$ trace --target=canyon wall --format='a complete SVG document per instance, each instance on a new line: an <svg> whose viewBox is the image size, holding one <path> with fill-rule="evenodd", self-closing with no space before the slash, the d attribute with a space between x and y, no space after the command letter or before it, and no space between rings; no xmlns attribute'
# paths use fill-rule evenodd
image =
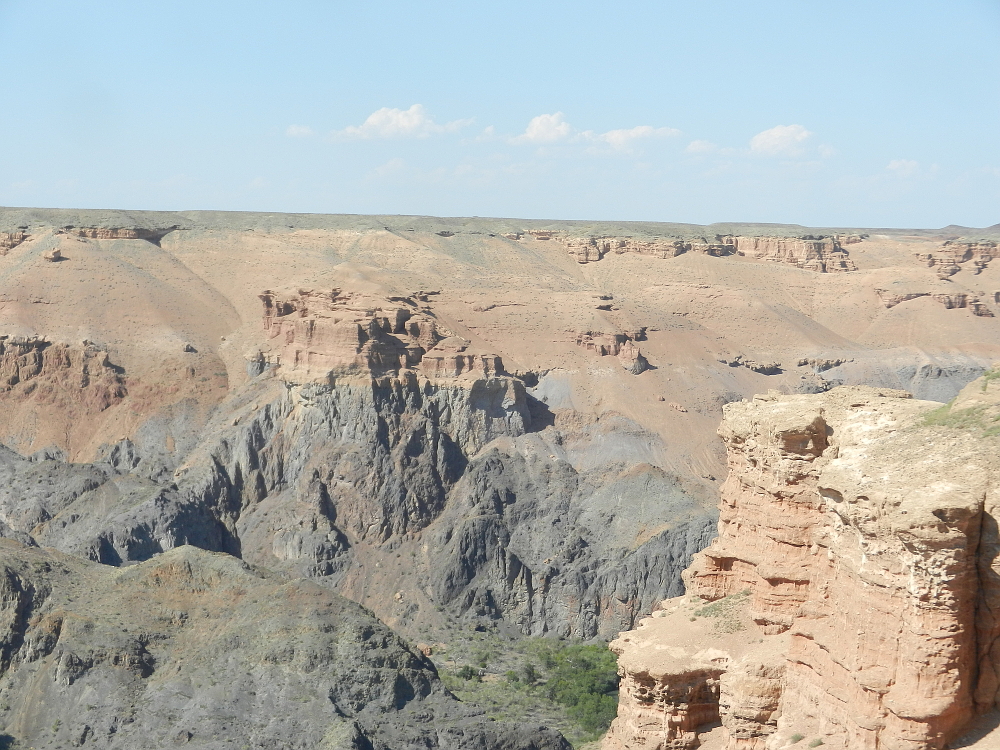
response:
<svg viewBox="0 0 1000 750"><path fill-rule="evenodd" d="M672 258L685 253L694 253L717 257L737 255L756 261L784 263L802 269L821 273L854 271L858 269L842 245L861 240L861 236L815 236L791 237L761 236L748 237L727 235L709 239L688 240L664 238L644 240L631 237L559 237L572 257L582 264L598 261L610 254L632 253L660 258ZM541 236L537 233L530 233L537 239L549 240L559 236L553 232ZM946 254L950 259L953 254L948 247ZM935 265L932 258L928 265Z"/></svg>
<svg viewBox="0 0 1000 750"><path fill-rule="evenodd" d="M0 532L113 566L136 562L184 544L230 553L258 565L316 579L365 604L391 624L410 629L447 616L475 623L506 621L526 633L595 636L629 627L659 599L681 592L679 573L714 533L714 517L678 478L649 464L610 463L581 472L556 454L565 431L551 430L554 414L492 353L475 349L439 322L424 295L381 297L334 290L261 293L263 338L245 362L252 378L218 406L191 449L177 457L160 449L169 436L162 422L150 421L136 436L105 446L96 462L71 465L45 453L28 459L8 450L1 454ZM640 494L650 511L642 518L616 517L620 496ZM628 340L617 353L623 369L640 359L638 351Z"/></svg>
<svg viewBox="0 0 1000 750"><path fill-rule="evenodd" d="M687 595L662 602L659 610L613 642L623 677L619 713L604 748L692 748L700 746L744 750L784 748L803 740L845 750L923 750L943 748L968 728L976 716L995 709L1000 685L997 552L997 421L1000 417L1000 388L986 377L969 385L951 406L913 400L908 394L854 386L811 396L763 396L727 406L719 432L727 446L730 472L721 492L719 536L684 573Z"/></svg>

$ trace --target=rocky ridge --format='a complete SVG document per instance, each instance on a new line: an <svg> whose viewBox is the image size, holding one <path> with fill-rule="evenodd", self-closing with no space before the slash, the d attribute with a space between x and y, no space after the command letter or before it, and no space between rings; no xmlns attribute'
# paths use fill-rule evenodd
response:
<svg viewBox="0 0 1000 750"><path fill-rule="evenodd" d="M721 494L719 536L685 571L686 596L664 601L659 610L613 642L623 678L619 713L604 748L692 748L700 745L736 750L788 748L806 737L843 750L925 750L942 748L968 728L975 715L994 710L1000 696L997 603L996 445L992 439L1000 413L1000 392L990 376L970 384L950 406L912 400L907 393L865 388L837 388L821 396L763 396L727 406L720 432L728 448L730 472Z"/></svg>
<svg viewBox="0 0 1000 750"><path fill-rule="evenodd" d="M289 582L227 556L180 546L152 561L119 570L0 538L0 719L5 727L0 741L38 748L88 747L141 749L171 746L212 749L231 747L376 750L405 747L488 748L492 750L569 750L569 745L558 733L535 726L498 724L450 696L430 662L362 608L304 579Z"/></svg>
<svg viewBox="0 0 1000 750"><path fill-rule="evenodd" d="M713 240L687 241L679 239L662 239L642 240L631 237L567 237L562 239L570 255L580 263L596 262L610 254L633 253L661 258L673 258L685 253L694 253L717 257L732 255L744 256L757 261L785 263L803 269L822 273L831 272L856 271L857 267L841 244L841 236L825 237L804 236L791 238L762 236L749 237L720 235ZM548 232L544 238L535 233L529 233L537 239L553 239L557 234ZM844 243L861 240L862 236L843 236Z"/></svg>

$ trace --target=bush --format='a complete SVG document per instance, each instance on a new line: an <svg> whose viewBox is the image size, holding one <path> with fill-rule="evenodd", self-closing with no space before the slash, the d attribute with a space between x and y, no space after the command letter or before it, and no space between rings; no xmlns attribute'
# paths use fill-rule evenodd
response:
<svg viewBox="0 0 1000 750"><path fill-rule="evenodd" d="M522 678L525 683L529 685L532 685L536 683L540 677L534 665L529 662L523 665L522 670Z"/></svg>
<svg viewBox="0 0 1000 750"><path fill-rule="evenodd" d="M550 669L545 691L550 699L567 707L569 715L587 732L596 732L606 730L617 713L618 678L616 657L604 645L575 645L556 650L550 650L543 654L543 662Z"/></svg>
<svg viewBox="0 0 1000 750"><path fill-rule="evenodd" d="M479 681L480 677L479 670L469 665L465 665L460 668L456 674L460 678L466 681L471 680Z"/></svg>

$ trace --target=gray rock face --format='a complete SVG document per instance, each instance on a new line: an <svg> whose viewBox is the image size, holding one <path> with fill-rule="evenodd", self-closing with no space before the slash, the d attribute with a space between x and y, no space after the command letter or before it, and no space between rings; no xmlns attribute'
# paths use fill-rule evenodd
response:
<svg viewBox="0 0 1000 750"><path fill-rule="evenodd" d="M230 747L375 750L406 748L441 748L501 750L569 750L569 744L556 732L533 726L496 724L453 698L441 684L432 664L363 608L310 581L277 579L228 556L182 546L141 565L118 569L0 539L0 714L7 738L38 749L76 746L139 750L175 746L211 749Z"/></svg>
<svg viewBox="0 0 1000 750"><path fill-rule="evenodd" d="M533 401L517 378L499 376L446 385L405 373L398 377L345 380L332 385L290 384L264 373L220 407L197 443L164 479L163 455L144 458L139 445L126 441L106 449L102 464L72 465L51 459L33 463L9 451L0 455L0 472L7 472L9 490L0 490L0 520L43 545L113 566L135 562L183 544L229 553L259 565L317 579L365 602L381 615L402 584L372 562L378 555L406 554L418 560L403 586L429 593L427 604L464 619L508 622L525 633L594 636L627 628L656 601L680 591L680 572L714 534L714 517L674 478L650 465L620 460L648 436L635 434L617 450L606 440L604 462L585 459L593 468L577 470L547 442L559 437L530 431L546 423L545 406ZM354 593L358 576L369 578L364 599Z"/></svg>

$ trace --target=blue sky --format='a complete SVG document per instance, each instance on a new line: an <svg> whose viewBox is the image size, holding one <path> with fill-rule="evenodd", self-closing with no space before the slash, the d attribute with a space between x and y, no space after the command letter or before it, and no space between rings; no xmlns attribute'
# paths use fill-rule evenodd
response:
<svg viewBox="0 0 1000 750"><path fill-rule="evenodd" d="M1000 222L1000 1L820 0L604 2L306 2L189 2L0 0L3 111L0 115L0 205L500 216L571 219L792 222L818 226L985 226Z"/></svg>

